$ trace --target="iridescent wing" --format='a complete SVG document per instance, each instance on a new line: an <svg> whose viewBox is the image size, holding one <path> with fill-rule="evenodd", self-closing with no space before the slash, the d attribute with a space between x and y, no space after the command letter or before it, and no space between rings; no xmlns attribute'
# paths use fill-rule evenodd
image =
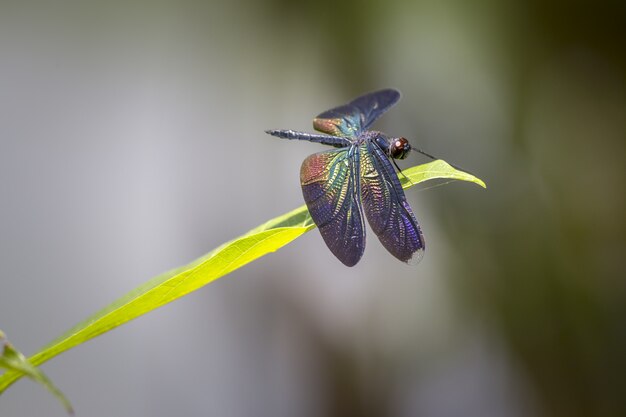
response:
<svg viewBox="0 0 626 417"><path fill-rule="evenodd" d="M360 96L349 103L326 111L318 115L313 121L313 125L316 130L335 136L352 137L356 137L363 131L373 124L376 119L377 119L400 99L400 92L393 89L385 89Z"/></svg>
<svg viewBox="0 0 626 417"><path fill-rule="evenodd" d="M407 201L397 175L387 156L374 141L369 140L360 146L361 188L361 195L365 214L372 229L383 245L390 253L403 262L417 263L423 256L425 244L421 230L413 213Z"/></svg>
<svg viewBox="0 0 626 417"><path fill-rule="evenodd" d="M312 217L329 249L341 262L348 266L353 266L359 261L363 254L365 245L365 232L361 205L359 195L359 152L355 146L341 149L328 151L313 154L305 159L301 168L301 184L304 198Z"/></svg>

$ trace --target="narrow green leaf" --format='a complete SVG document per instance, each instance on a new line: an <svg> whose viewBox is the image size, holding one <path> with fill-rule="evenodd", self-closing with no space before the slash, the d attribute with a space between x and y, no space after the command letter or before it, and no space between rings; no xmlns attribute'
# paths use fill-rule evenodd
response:
<svg viewBox="0 0 626 417"><path fill-rule="evenodd" d="M51 381L43 372L29 362L23 354L13 347L14 346L6 340L4 333L0 330L0 367L15 372L19 375L25 375L37 382L41 384L53 394L62 404L69 414L75 414L70 402L64 395Z"/></svg>
<svg viewBox="0 0 626 417"><path fill-rule="evenodd" d="M155 277L76 326L45 347L30 359L33 364L37 365L75 346L191 292L229 273L266 254L275 251L315 227L306 207L302 206L290 212L269 221L238 238L224 244L189 264ZM410 168L402 172L409 180L403 178L403 187L407 188L425 180L436 178L447 178L473 182L485 187L484 182L471 175L455 169L443 161L439 160L430 163ZM8 372L0 377L0 393L19 377L18 373Z"/></svg>
<svg viewBox="0 0 626 417"><path fill-rule="evenodd" d="M400 177L403 188L408 188L413 185L427 180L440 178L472 182L486 189L485 183L481 180L473 175L456 169L444 161L442 160L436 160L429 163L413 167L401 172L405 175Z"/></svg>

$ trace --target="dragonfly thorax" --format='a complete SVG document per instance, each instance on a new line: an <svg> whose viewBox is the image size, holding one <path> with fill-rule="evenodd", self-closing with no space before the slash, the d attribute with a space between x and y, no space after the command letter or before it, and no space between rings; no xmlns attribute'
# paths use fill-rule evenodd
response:
<svg viewBox="0 0 626 417"><path fill-rule="evenodd" d="M411 151L411 146L406 138L402 137L394 138L387 137L385 134L378 132L372 132L368 132L369 133L375 133L375 136L372 138L379 147L390 157L396 159L405 159Z"/></svg>

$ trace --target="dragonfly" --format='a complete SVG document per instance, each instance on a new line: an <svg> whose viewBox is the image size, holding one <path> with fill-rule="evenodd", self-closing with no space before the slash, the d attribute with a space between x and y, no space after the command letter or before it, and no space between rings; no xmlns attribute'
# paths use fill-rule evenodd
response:
<svg viewBox="0 0 626 417"><path fill-rule="evenodd" d="M407 200L395 169L395 159L405 159L413 148L405 137L391 137L379 131L368 130L376 120L399 101L401 93L394 89L384 89L359 96L346 104L335 107L320 114L312 121L314 129L322 133L310 133L291 130L266 130L268 134L281 138L308 141L332 146L334 149L312 154L303 161L300 173L300 179L303 196L311 216L328 248L346 266L355 266L363 256L366 240L364 217L387 251L401 261L408 263L417 263L423 258L425 243L421 229Z"/></svg>

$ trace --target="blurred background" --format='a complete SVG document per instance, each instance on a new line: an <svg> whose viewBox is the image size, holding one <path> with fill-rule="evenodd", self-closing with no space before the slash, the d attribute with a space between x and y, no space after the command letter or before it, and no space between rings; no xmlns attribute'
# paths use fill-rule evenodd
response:
<svg viewBox="0 0 626 417"><path fill-rule="evenodd" d="M302 204L299 163L322 146L281 140L264 134L266 128L310 129L313 116L363 93L388 86L402 90L403 100L376 125L380 130L409 138L414 145L471 171L488 183L487 191L466 182L429 189L429 182L406 193L427 238L427 254L418 266L406 266L389 255L371 233L363 261L347 269L328 251L317 231L194 293L51 360L42 368L71 399L79 416L356 416L375 417L626 416L626 163L626 7L623 1L401 0L336 1L238 0L227 2L177 1L0 1L0 327L17 347L29 355L81 320L153 276L187 262L259 224ZM21 380L0 397L0 417L67 415L53 397L31 381ZM414 156L400 163L404 168L427 161Z"/></svg>

